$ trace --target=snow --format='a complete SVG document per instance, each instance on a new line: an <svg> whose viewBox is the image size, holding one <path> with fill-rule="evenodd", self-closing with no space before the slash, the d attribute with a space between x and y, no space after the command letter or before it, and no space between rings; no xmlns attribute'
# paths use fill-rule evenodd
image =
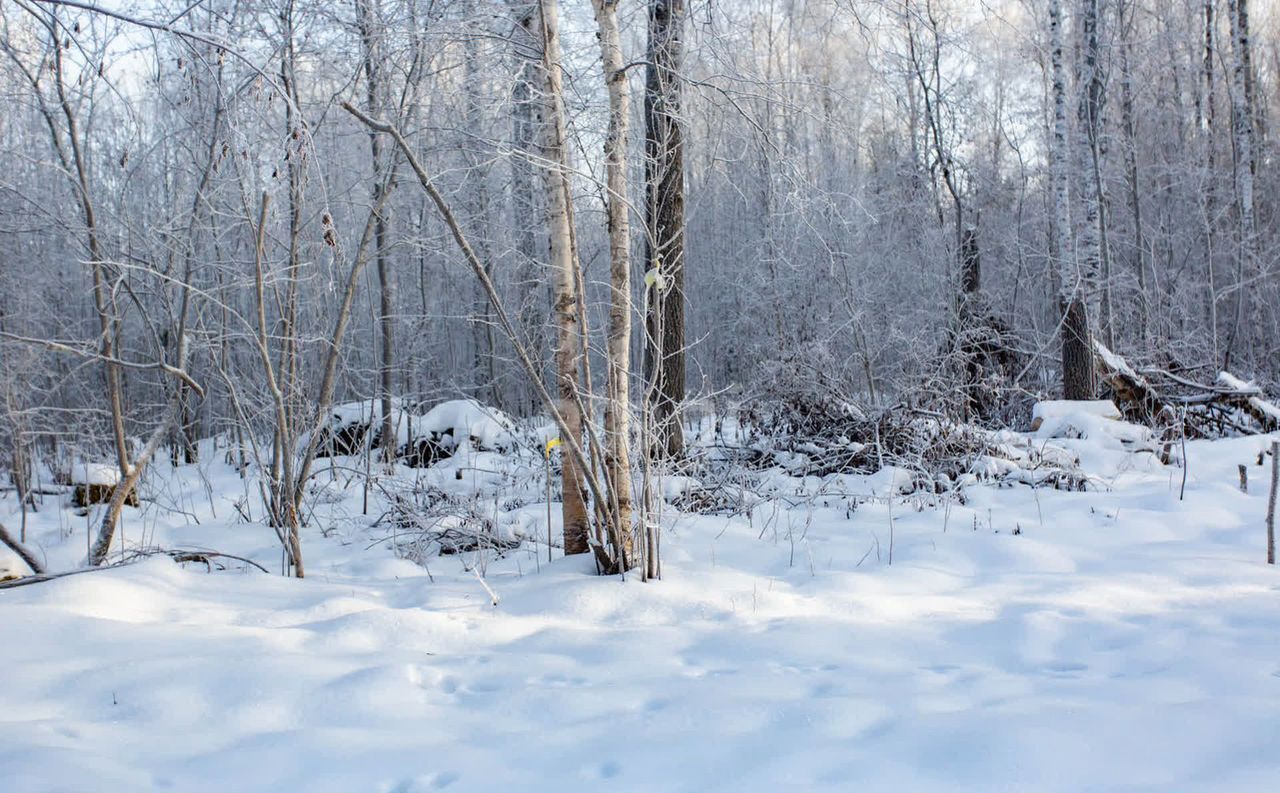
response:
<svg viewBox="0 0 1280 793"><path fill-rule="evenodd" d="M1104 362L1109 369L1122 375L1135 383L1146 385L1146 379L1136 372L1122 356L1117 355L1096 339L1093 339L1093 347L1095 352Z"/></svg>
<svg viewBox="0 0 1280 793"><path fill-rule="evenodd" d="M432 408L422 417L414 420L415 429L420 432L445 434L452 435L457 444L469 440L479 448L489 450L502 450L511 448L515 443L513 434L514 424L511 419L496 409L481 405L473 399L447 401Z"/></svg>
<svg viewBox="0 0 1280 793"><path fill-rule="evenodd" d="M162 559L0 591L0 788L6 793L181 791L396 793L436 790L803 791L1259 791L1273 788L1280 769L1280 655L1280 572L1262 563L1266 487L1238 491L1236 464L1254 466L1269 437L1188 442L1185 496L1179 499L1183 471L1119 447L1106 435L1057 439L1105 486L1083 492L969 485L962 505L921 494L849 502L815 481L774 473L775 485L810 496L762 502L738 518L666 513L664 581L646 584L596 576L588 557L546 559L545 544L488 560L485 580L501 600L495 608L466 555L432 558L430 574L371 540L380 503L361 514L361 487L317 476L332 492L303 534L309 577L301 582L240 567L214 573ZM251 488L208 447L199 468L158 468L145 486L149 510L125 509L125 545L210 546L279 567L271 529L241 520L233 506ZM511 481L530 475L508 456L480 453L402 475L438 486L524 494ZM74 567L84 554L85 519L49 502L27 518L30 543L54 570ZM534 535L545 536L545 502L509 507ZM0 521L17 525L13 495L0 502ZM683 494L696 484L681 478L670 489ZM871 487L865 476L840 485Z"/></svg>
<svg viewBox="0 0 1280 793"><path fill-rule="evenodd" d="M363 424L368 424L375 428L373 433L362 436L360 445L363 447L380 434L383 415L383 407L380 399L372 399L339 404L332 407L330 411L329 430L335 433L345 428ZM402 399L394 398L391 401L391 414L396 436L397 448L411 441L411 428L415 418ZM310 437L303 437L302 442L304 446Z"/></svg>
<svg viewBox="0 0 1280 793"><path fill-rule="evenodd" d="M120 472L118 467L112 464L89 462L79 462L72 465L70 473L70 480L73 485L115 486L120 482Z"/></svg>
<svg viewBox="0 0 1280 793"><path fill-rule="evenodd" d="M1039 423L1080 414L1090 415L1108 419L1118 420L1122 419L1122 414L1113 402L1109 400L1045 400L1036 403L1033 407L1033 430L1037 428Z"/></svg>
<svg viewBox="0 0 1280 793"><path fill-rule="evenodd" d="M1113 403L1105 400L1091 401L1074 401L1058 400L1037 403L1033 409L1033 435L1038 438L1053 439L1083 438L1095 440L1095 448L1133 448L1155 450L1154 433L1147 427L1133 424L1120 420L1120 413Z"/></svg>
<svg viewBox="0 0 1280 793"><path fill-rule="evenodd" d="M1217 382L1222 385L1231 389L1244 393L1250 393L1259 394L1262 392L1257 387L1245 381L1240 379L1225 371L1220 371L1217 377Z"/></svg>
<svg viewBox="0 0 1280 793"><path fill-rule="evenodd" d="M500 411L469 399L451 400L438 404L423 414L417 413L414 407L399 399L392 399L392 416L396 434L396 447L400 448L420 438L430 438L439 440L452 451L458 446L468 442L482 450L508 450L516 445L513 420ZM382 419L382 401L374 399L340 404L331 409L329 428L332 433L344 428L367 423L377 427L374 432L362 437L361 448L378 436Z"/></svg>
<svg viewBox="0 0 1280 793"><path fill-rule="evenodd" d="M1220 371L1216 380L1219 384L1238 392L1249 394L1248 399L1249 404L1259 413L1263 415L1276 424L1280 424L1280 408L1262 397L1262 392L1257 386L1242 380L1225 371Z"/></svg>
<svg viewBox="0 0 1280 793"><path fill-rule="evenodd" d="M891 466L886 466L879 471L867 477L866 481L874 495L883 496L898 495L911 492L914 487L914 478L911 472L899 467Z"/></svg>

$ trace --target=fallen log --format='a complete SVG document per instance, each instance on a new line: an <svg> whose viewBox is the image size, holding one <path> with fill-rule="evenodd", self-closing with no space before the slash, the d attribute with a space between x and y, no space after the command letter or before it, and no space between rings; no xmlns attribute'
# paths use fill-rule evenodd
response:
<svg viewBox="0 0 1280 793"><path fill-rule="evenodd" d="M1099 378L1111 390L1117 404L1126 417L1144 424L1167 424L1174 415L1166 401L1148 379L1130 366L1124 358L1114 353L1095 338L1093 348Z"/></svg>
<svg viewBox="0 0 1280 793"><path fill-rule="evenodd" d="M1217 383L1231 390L1228 398L1232 404L1249 414L1264 430L1268 432L1280 429L1280 408L1264 398L1262 390L1224 371L1220 371L1217 377Z"/></svg>
<svg viewBox="0 0 1280 793"><path fill-rule="evenodd" d="M1224 371L1218 373L1216 380L1210 384L1197 382L1184 376L1156 368L1136 369L1123 358L1095 339L1092 346L1100 380L1111 392L1117 405L1129 421L1165 428L1179 427L1187 437L1212 437L1233 434L1248 434L1280 430L1280 407L1268 400L1261 389Z"/></svg>
<svg viewBox="0 0 1280 793"><path fill-rule="evenodd" d="M31 570L35 575L41 575L45 573L44 567L31 551L20 542L11 536L4 525L0 522L0 543L7 547L17 555Z"/></svg>

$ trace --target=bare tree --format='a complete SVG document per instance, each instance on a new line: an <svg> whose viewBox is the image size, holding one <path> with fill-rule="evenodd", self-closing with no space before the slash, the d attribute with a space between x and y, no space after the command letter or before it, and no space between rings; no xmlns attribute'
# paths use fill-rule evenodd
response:
<svg viewBox="0 0 1280 793"><path fill-rule="evenodd" d="M1250 87L1250 43L1247 0L1228 0L1228 14L1232 41L1230 93L1232 106L1233 166L1235 178L1237 221L1236 275L1234 316L1225 347L1223 367L1229 368L1250 312L1252 289L1247 282L1257 270L1256 257L1254 175L1254 142L1255 120Z"/></svg>
<svg viewBox="0 0 1280 793"><path fill-rule="evenodd" d="M379 381L381 401L381 448L384 461L390 463L394 461L397 448L395 418L393 407L395 355L394 350L394 308L395 282L389 254L390 238L388 221L384 211L379 211L375 220L374 238L379 286L379 327L380 349ZM357 22L363 49L362 58L369 112L382 115L388 104L387 89L382 78L385 55L379 46L380 6L378 0L356 0ZM383 205L382 195L386 165L379 134L371 130L369 134L371 160L373 164L372 199L375 205Z"/></svg>
<svg viewBox="0 0 1280 793"><path fill-rule="evenodd" d="M554 307L557 330L555 362L559 400L558 409L564 421L564 431L571 436L566 442L581 443L583 429L578 390L582 343L579 333L579 314L582 309L577 283L575 241L572 227L569 157L565 117L558 0L540 0L545 102L544 147L550 166L545 170L551 274L554 279ZM562 466L562 511L565 554L588 553L590 546L589 518L579 462L573 455L565 455Z"/></svg>
<svg viewBox="0 0 1280 793"><path fill-rule="evenodd" d="M611 525L616 534L612 539L617 556L613 561L624 570L629 566L632 553L632 490L630 454L630 354L632 306L631 295L631 244L629 187L627 153L630 107L630 94L617 19L617 0L593 0L601 54L603 75L609 95L609 124L605 145L606 181L606 212L610 252L610 294L607 354L608 370L605 422L606 453L604 462L610 493L613 500Z"/></svg>
<svg viewBox="0 0 1280 793"><path fill-rule="evenodd" d="M685 396L685 270L684 141L682 127L682 58L686 5L684 0L649 0L648 47L644 101L646 217L645 262L647 272L653 273L646 317L645 371L652 395L650 407L656 437L652 452L659 457L679 457L684 445L678 409Z"/></svg>
<svg viewBox="0 0 1280 793"><path fill-rule="evenodd" d="M1086 287L1078 263L1074 264L1074 250L1071 244L1070 205L1066 102L1066 79L1063 57L1062 10L1060 0L1049 0L1049 27L1053 115L1052 142L1050 147L1051 179L1053 183L1051 247L1051 264L1059 275L1059 298L1062 309L1061 352L1062 374L1065 398L1078 400L1094 398L1095 381L1088 316L1083 293Z"/></svg>

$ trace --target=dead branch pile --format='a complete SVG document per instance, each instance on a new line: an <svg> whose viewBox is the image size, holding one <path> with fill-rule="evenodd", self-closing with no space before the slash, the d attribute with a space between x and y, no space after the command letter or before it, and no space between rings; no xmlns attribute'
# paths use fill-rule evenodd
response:
<svg viewBox="0 0 1280 793"><path fill-rule="evenodd" d="M1280 429L1280 408L1268 399L1261 389L1225 371L1219 372L1210 384L1194 379L1193 375L1158 367L1137 368L1094 339L1094 355L1100 380L1128 421L1158 428L1179 430L1191 438L1214 438L1270 432Z"/></svg>
<svg viewBox="0 0 1280 793"><path fill-rule="evenodd" d="M819 476L841 473L871 474L890 466L910 471L916 490L943 491L968 478L1068 489L1083 489L1086 479L1071 455L1032 444L1021 436L956 422L940 414L900 405L873 412L839 400L798 398L748 405L740 417L746 448L755 453L742 460L757 467L781 466L796 475Z"/></svg>
<svg viewBox="0 0 1280 793"><path fill-rule="evenodd" d="M939 411L963 421L1010 426L1025 412L1032 397L1017 382L1019 373L1023 370L1026 357L1021 350L1022 339L978 295L971 295L964 303L955 324L949 331L932 368L933 376L922 388L934 397L930 400Z"/></svg>
<svg viewBox="0 0 1280 793"><path fill-rule="evenodd" d="M480 551L494 551L499 555L520 545L520 539L502 530L492 515L486 514L477 498L451 493L431 485L419 485L404 491L390 494L391 507L373 524L391 530L390 541L397 555L423 565L430 557Z"/></svg>

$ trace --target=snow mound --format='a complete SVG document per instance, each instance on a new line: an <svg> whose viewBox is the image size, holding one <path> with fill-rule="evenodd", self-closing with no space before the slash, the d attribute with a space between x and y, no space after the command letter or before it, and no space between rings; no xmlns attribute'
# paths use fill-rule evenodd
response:
<svg viewBox="0 0 1280 793"><path fill-rule="evenodd" d="M70 474L70 481L73 485L114 486L120 482L120 473L118 467L107 463L81 462L73 465Z"/></svg>
<svg viewBox="0 0 1280 793"><path fill-rule="evenodd" d="M330 426L339 427L355 423L381 420L383 413L382 399L375 399L350 402L334 406L331 410ZM391 401L393 416L403 410L402 400L394 397Z"/></svg>
<svg viewBox="0 0 1280 793"><path fill-rule="evenodd" d="M1122 420L1122 414L1114 403L1109 400L1078 401L1074 400L1047 400L1036 403L1033 408L1031 428L1033 432L1039 430L1043 424L1053 421L1060 421L1076 415L1088 415L1113 420Z"/></svg>
<svg viewBox="0 0 1280 793"><path fill-rule="evenodd" d="M1105 400L1075 402L1061 400L1037 403L1033 411L1033 436L1040 438L1065 438L1098 440L1109 446L1114 446L1116 441L1124 445L1146 445L1154 439L1152 429L1123 421L1120 412L1112 402Z"/></svg>
<svg viewBox="0 0 1280 793"><path fill-rule="evenodd" d="M413 467L426 467L450 456L466 441L476 450L505 452L515 447L515 421L500 411L469 399L446 401L421 414L400 399L393 399L391 412L397 456ZM383 412L380 399L339 404L332 408L328 425L320 431L319 457L357 454L383 447Z"/></svg>
<svg viewBox="0 0 1280 793"><path fill-rule="evenodd" d="M319 456L338 456L362 453L370 443L373 448L379 448L383 443L382 434L383 411L380 399L349 402L333 406L330 410L329 422L321 431L319 442ZM410 441L411 415L401 399L395 398L391 400L391 414L396 435L396 448ZM303 437L303 444L308 443L308 438Z"/></svg>
<svg viewBox="0 0 1280 793"><path fill-rule="evenodd" d="M915 488L913 476L911 472L903 468L895 466L886 466L877 472L866 477L866 481L875 496L890 496L911 493Z"/></svg>
<svg viewBox="0 0 1280 793"><path fill-rule="evenodd" d="M414 429L419 435L427 434L444 439L450 435L454 448L466 439L478 450L497 451L509 450L516 445L514 433L515 425L512 419L495 408L484 406L474 400L462 399L448 401L435 406L423 416L413 420Z"/></svg>

